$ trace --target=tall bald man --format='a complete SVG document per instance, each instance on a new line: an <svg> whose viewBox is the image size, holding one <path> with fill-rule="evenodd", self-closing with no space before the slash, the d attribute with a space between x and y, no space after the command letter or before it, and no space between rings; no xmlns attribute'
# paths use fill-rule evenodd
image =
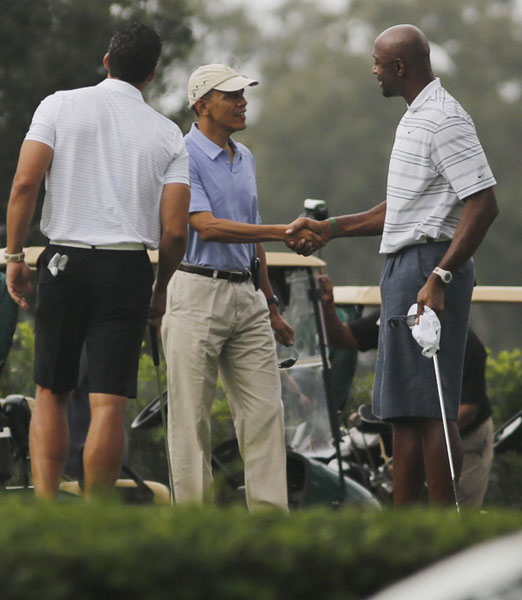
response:
<svg viewBox="0 0 522 600"><path fill-rule="evenodd" d="M385 30L375 40L373 52L373 72L385 97L401 96L409 106L398 126L389 166L386 201L365 212L317 222L303 219L291 225L289 234L308 227L320 234L324 243L335 237L382 235L380 251L386 258L381 280L381 307L379 347L372 410L378 417L392 422L394 433L394 501L396 507L417 502L426 479L431 504L452 504L454 498L432 361L425 359L405 322L392 318L406 314L411 304L417 302L419 316L427 305L437 312L442 324L439 359L444 396L456 471L460 471L462 460L461 442L456 423L459 401L468 317L474 280L473 255L498 212L493 187L496 183L478 139L472 119L434 76L431 68L429 45L423 32L411 25L398 25Z"/></svg>

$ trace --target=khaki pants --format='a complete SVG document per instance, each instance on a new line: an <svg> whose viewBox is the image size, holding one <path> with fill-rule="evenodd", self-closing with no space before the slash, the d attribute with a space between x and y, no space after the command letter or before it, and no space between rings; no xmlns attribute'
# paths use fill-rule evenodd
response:
<svg viewBox="0 0 522 600"><path fill-rule="evenodd" d="M493 423L490 417L476 429L471 432L462 439L463 449L463 464L458 486L458 494L459 502L463 505L478 507L482 505L483 499L487 488L493 456Z"/></svg>
<svg viewBox="0 0 522 600"><path fill-rule="evenodd" d="M175 498L177 502L200 502L210 497L212 483L210 413L219 371L233 417L240 450L245 466L245 483L247 503L250 511L266 505L287 509L286 456L282 399L274 338L270 325L265 298L261 291L255 291L251 281L238 283L177 271L169 283L166 312L162 327L162 337L167 365L169 417L168 432Z"/></svg>

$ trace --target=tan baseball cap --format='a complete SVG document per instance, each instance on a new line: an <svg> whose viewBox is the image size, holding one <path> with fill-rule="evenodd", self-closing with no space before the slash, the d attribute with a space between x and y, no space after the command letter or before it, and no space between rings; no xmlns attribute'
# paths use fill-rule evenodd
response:
<svg viewBox="0 0 522 600"><path fill-rule="evenodd" d="M198 67L191 75L188 82L188 93L189 109L193 106L195 102L209 91L214 89L225 92L237 91L245 88L249 86L258 85L258 81L240 75L233 69L223 64L211 64Z"/></svg>

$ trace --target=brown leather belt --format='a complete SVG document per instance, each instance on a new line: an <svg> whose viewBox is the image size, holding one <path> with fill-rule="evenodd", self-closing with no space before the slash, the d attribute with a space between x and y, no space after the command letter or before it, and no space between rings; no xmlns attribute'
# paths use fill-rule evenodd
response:
<svg viewBox="0 0 522 600"><path fill-rule="evenodd" d="M251 271L231 271L219 270L206 267L182 263L178 266L178 270L208 277L227 280L231 282L239 283L244 282L250 279L251 275Z"/></svg>

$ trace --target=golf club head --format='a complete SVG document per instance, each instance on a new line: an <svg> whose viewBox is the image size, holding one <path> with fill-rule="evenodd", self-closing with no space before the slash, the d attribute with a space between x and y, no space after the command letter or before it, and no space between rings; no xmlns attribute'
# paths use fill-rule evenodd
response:
<svg viewBox="0 0 522 600"><path fill-rule="evenodd" d="M320 199L311 199L309 198L304 200L304 212L303 216L319 221L324 220L328 218L328 211L327 206L325 201Z"/></svg>

